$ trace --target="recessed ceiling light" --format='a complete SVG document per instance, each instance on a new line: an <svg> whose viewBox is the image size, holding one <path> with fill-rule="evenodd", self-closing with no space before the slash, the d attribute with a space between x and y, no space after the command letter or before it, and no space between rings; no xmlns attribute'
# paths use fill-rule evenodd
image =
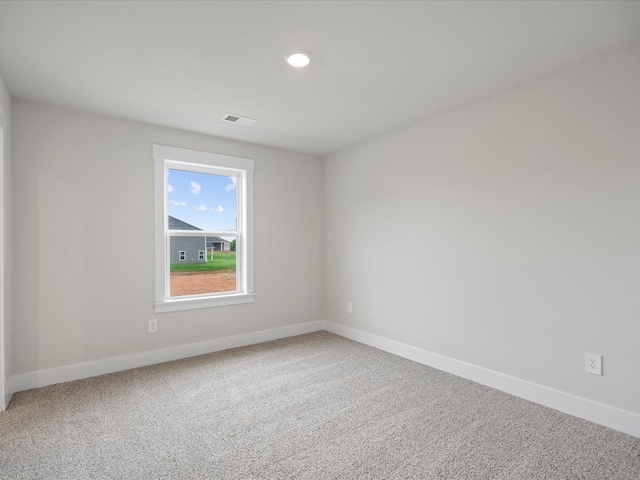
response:
<svg viewBox="0 0 640 480"><path fill-rule="evenodd" d="M285 57L285 59L289 65L293 67L300 68L307 66L310 62L309 56L305 54L300 52L296 52Z"/></svg>

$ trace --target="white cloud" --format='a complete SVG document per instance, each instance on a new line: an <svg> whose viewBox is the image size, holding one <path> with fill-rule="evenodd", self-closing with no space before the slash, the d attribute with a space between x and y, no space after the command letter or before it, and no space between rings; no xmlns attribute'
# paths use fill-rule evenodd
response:
<svg viewBox="0 0 640 480"><path fill-rule="evenodd" d="M225 191L229 192L235 189L236 189L237 177L228 177L231 181L232 183L227 184L225 187Z"/></svg>
<svg viewBox="0 0 640 480"><path fill-rule="evenodd" d="M202 187L201 186L201 185L195 182L191 181L190 183L191 187L191 192L195 194L199 194Z"/></svg>
<svg viewBox="0 0 640 480"><path fill-rule="evenodd" d="M185 206L187 205L186 202L179 202L174 200L170 200L169 203L176 206Z"/></svg>
<svg viewBox="0 0 640 480"><path fill-rule="evenodd" d="M215 208L210 209L217 212L223 212L224 210L225 209L221 206L219 206Z"/></svg>
<svg viewBox="0 0 640 480"><path fill-rule="evenodd" d="M198 208L197 206L197 210L202 211L206 211L207 209L208 208L204 205L200 205Z"/></svg>
<svg viewBox="0 0 640 480"><path fill-rule="evenodd" d="M168 191L169 193L173 192L173 188L171 184L168 184Z"/></svg>

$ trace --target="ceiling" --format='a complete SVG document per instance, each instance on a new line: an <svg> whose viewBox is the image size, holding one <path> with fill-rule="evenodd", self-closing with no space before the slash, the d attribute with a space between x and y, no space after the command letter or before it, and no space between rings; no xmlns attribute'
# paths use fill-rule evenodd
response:
<svg viewBox="0 0 640 480"><path fill-rule="evenodd" d="M321 155L331 152L548 75L606 53L640 42L640 2L484 2L391 1L357 2L336 1L130 2L20 2L0 1L0 72L14 97L144 122ZM299 49L311 53L311 66L297 71L284 62L285 55ZM220 121L227 112L258 119L251 128Z"/></svg>

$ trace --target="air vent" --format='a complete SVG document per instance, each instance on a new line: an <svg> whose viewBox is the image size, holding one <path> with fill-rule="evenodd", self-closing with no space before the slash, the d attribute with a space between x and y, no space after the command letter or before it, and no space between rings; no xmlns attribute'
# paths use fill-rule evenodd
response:
<svg viewBox="0 0 640 480"><path fill-rule="evenodd" d="M231 123L244 126L250 126L257 120L233 114L228 114L221 120Z"/></svg>

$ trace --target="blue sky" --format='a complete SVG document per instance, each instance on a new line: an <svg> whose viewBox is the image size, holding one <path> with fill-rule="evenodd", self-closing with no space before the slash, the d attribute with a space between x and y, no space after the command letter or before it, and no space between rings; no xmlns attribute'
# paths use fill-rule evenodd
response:
<svg viewBox="0 0 640 480"><path fill-rule="evenodd" d="M179 219L204 230L235 230L236 220L236 189L235 178L225 176L169 169L168 184L168 209L169 215Z"/></svg>

